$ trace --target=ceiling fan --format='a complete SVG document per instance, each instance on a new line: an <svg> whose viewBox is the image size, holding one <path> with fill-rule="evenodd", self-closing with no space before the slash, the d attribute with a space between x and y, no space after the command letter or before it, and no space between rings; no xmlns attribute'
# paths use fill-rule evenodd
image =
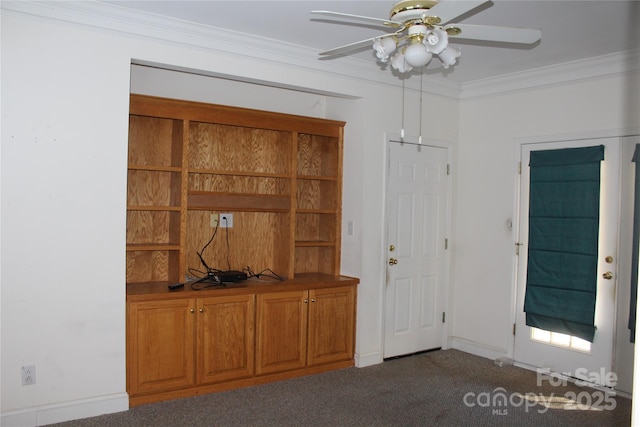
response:
<svg viewBox="0 0 640 427"><path fill-rule="evenodd" d="M321 10L310 11L313 14L378 24L396 31L342 46L320 53L324 57L346 54L371 42L379 62L384 63L390 62L392 67L401 73L410 72L413 68L426 66L436 55L445 69L455 64L462 53L460 48L449 46L449 42L454 42L459 39L526 44L532 44L541 39L542 33L540 29L534 29L477 25L454 23L455 19L490 0L403 0L394 4L389 14L389 20L385 19Z"/></svg>

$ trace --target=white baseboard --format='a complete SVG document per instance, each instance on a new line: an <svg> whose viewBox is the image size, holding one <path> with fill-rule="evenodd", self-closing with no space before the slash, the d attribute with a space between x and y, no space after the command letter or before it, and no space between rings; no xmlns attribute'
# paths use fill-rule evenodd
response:
<svg viewBox="0 0 640 427"><path fill-rule="evenodd" d="M117 394L56 404L32 407L27 409L5 412L1 414L0 424L4 427L30 427L40 426L91 417L112 413L125 411L129 409L129 399L127 393L119 393Z"/></svg>
<svg viewBox="0 0 640 427"><path fill-rule="evenodd" d="M493 360L504 357L508 357L508 353L507 350L471 341L456 337L450 337L448 340L448 347L489 359Z"/></svg>
<svg viewBox="0 0 640 427"><path fill-rule="evenodd" d="M355 353L355 366L360 368L363 367L379 364L383 362L382 354L378 351L373 352L365 353Z"/></svg>

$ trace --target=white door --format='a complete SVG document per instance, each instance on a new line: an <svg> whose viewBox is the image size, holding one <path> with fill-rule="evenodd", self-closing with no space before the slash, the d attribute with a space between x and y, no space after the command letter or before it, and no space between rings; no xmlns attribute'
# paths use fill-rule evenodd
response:
<svg viewBox="0 0 640 427"><path fill-rule="evenodd" d="M448 186L447 171L448 149L442 147L404 143L390 142L387 195L387 276L385 298L384 358L391 357L442 347L444 282L446 269L445 240Z"/></svg>
<svg viewBox="0 0 640 427"><path fill-rule="evenodd" d="M588 140L530 144L523 144L521 151L521 181L520 188L519 241L518 274L516 316L516 331L514 351L514 361L532 367L547 369L583 379L587 377L603 386L607 376L597 375L603 372L611 373L613 350L616 282L619 214L619 194L620 142L619 138L605 138ZM605 145L605 159L601 165L600 218L598 256L598 275L595 319L596 331L593 344L575 337L543 331L527 326L523 309L527 271L529 196L529 158L532 151L593 146ZM606 272L613 272L613 277L607 280L602 277Z"/></svg>

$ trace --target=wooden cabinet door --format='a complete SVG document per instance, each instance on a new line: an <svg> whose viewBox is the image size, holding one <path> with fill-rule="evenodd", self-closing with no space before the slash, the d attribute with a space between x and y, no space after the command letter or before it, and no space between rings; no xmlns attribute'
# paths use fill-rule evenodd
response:
<svg viewBox="0 0 640 427"><path fill-rule="evenodd" d="M284 292L261 294L257 296L256 322L257 326L256 345L256 374L262 374L273 373L302 368L306 366L307 323L308 304L308 291L303 291Z"/></svg>
<svg viewBox="0 0 640 427"><path fill-rule="evenodd" d="M178 299L162 301L130 303L128 311L128 332L127 337L128 365L128 387L130 395L135 395L158 391L165 391L189 386L194 383L195 303L193 299Z"/></svg>
<svg viewBox="0 0 640 427"><path fill-rule="evenodd" d="M355 302L355 286L309 290L309 311L308 364L310 366L352 359L354 354Z"/></svg>
<svg viewBox="0 0 640 427"><path fill-rule="evenodd" d="M252 376L254 372L255 295L239 295L233 296L204 298L198 300L198 311L197 383L211 383Z"/></svg>

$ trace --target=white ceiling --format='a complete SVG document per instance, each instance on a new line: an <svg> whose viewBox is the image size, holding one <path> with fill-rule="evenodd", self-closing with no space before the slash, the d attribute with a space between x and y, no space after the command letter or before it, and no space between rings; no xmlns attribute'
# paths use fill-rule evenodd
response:
<svg viewBox="0 0 640 427"><path fill-rule="evenodd" d="M542 39L538 44L526 47L504 44L460 41L455 44L463 49L459 63L446 72L433 60L426 72L460 83L536 68L637 49L640 36L640 0L634 0L492 0L453 21L474 24L535 28L542 29ZM394 0L321 1L317 0L287 1L166 1L107 1L121 6L198 23L307 47L318 52L376 36L389 31L382 27L343 20L331 19L310 14L310 10L327 10L387 19ZM371 61L372 67L376 67L372 50L368 48L356 51L351 55ZM341 58L332 58L327 61L341 61Z"/></svg>

